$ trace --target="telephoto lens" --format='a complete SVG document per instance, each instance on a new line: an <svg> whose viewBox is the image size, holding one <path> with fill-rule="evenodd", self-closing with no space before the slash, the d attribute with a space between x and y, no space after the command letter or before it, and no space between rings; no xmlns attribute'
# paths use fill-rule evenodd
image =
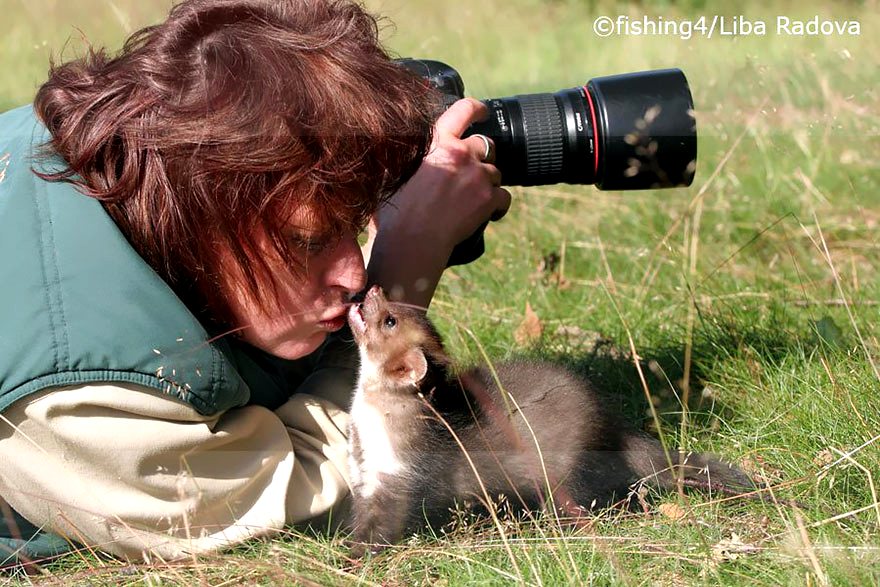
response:
<svg viewBox="0 0 880 587"><path fill-rule="evenodd" d="M630 190L687 186L692 183L696 167L697 143L693 101L686 77L680 69L663 69L593 78L586 85L551 93L530 94L483 100L491 112L486 121L472 125L464 135L483 134L494 140L496 147L495 164L501 172L504 185L593 184L604 190ZM464 83L455 69L438 60L404 58L395 61L417 74L441 95L441 108L446 108L464 95Z"/></svg>
<svg viewBox="0 0 880 587"><path fill-rule="evenodd" d="M586 85L551 93L532 94L482 100L489 109L488 119L469 127L463 135L483 134L495 142L495 165L501 172L503 185L594 184L602 190L630 190L691 186L696 169L697 143L693 101L686 77L680 69L664 69L593 78ZM439 108L444 109L464 96L464 83L455 69L440 61L405 58L395 61L417 74L440 94ZM483 229L486 225L456 246L448 262L449 266L470 263L484 253Z"/></svg>
<svg viewBox="0 0 880 587"><path fill-rule="evenodd" d="M496 146L496 162L505 185L592 184L603 190L629 190L689 186L692 182L696 166L697 144L693 101L684 73L678 69L665 69L594 78L585 85L552 93L522 95L484 100L490 111L489 119L469 127L465 134L483 134L493 139Z"/></svg>

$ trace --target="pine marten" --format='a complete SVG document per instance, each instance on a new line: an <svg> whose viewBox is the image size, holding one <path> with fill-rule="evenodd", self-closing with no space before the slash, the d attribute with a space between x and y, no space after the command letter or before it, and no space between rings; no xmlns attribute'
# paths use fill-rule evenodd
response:
<svg viewBox="0 0 880 587"><path fill-rule="evenodd" d="M619 416L611 412L591 384L562 367L545 362L525 361L498 363L455 374L439 334L421 310L388 301L378 285L368 290L362 303L351 306L348 320L360 353L360 370L352 405L349 435L352 490L352 554L358 557L399 541L405 533L447 519L457 503L505 496L509 502L532 510L546 506L552 496L554 505L570 513L630 496L632 485L640 482L662 488L674 488L677 474L687 486L736 493L753 489L755 484L740 470L707 455L665 453L657 439L622 425Z"/></svg>

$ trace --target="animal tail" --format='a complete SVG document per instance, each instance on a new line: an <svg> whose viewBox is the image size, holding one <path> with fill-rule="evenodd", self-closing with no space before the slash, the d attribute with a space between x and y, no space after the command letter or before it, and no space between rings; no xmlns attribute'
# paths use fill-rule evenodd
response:
<svg viewBox="0 0 880 587"><path fill-rule="evenodd" d="M707 492L717 492L732 495L746 493L756 488L754 481L745 473L735 466L709 455L698 453L680 453L676 450L670 450L668 458L661 445L656 439L633 432L624 438L624 455L628 466L644 483L665 489L670 489L676 486L678 478L682 479L683 485Z"/></svg>

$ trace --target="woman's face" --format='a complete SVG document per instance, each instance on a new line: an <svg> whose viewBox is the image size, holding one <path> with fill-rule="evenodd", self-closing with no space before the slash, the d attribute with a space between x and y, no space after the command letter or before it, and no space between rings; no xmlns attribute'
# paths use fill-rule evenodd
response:
<svg viewBox="0 0 880 587"><path fill-rule="evenodd" d="M354 232L335 239L324 236L314 220L306 213L294 214L286 230L286 235L301 253L300 261L305 269L296 271L284 265L280 259L272 263L278 285L278 309L269 316L256 306L243 291L233 289L230 304L241 338L252 345L281 358L294 359L308 355L319 347L329 333L341 329L346 323L348 297L366 287L366 273L362 254ZM264 237L259 244L264 250L271 251ZM276 254L267 252L268 258L275 258Z"/></svg>

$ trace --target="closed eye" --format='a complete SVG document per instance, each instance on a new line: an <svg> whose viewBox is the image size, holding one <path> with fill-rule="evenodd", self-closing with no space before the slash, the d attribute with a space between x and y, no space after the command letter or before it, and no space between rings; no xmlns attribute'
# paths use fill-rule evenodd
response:
<svg viewBox="0 0 880 587"><path fill-rule="evenodd" d="M290 238L289 241L292 246L310 255L315 255L320 253L327 249L329 245L328 239L315 239L304 237L295 236Z"/></svg>

